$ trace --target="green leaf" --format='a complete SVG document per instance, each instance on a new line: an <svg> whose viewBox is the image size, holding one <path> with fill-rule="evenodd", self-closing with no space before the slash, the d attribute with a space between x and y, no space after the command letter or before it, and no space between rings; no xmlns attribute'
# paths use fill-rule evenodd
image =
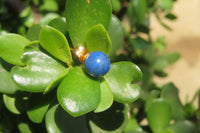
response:
<svg viewBox="0 0 200 133"><path fill-rule="evenodd" d="M40 10L54 11L57 11L58 9L58 4L56 0L44 0L42 5L40 6Z"/></svg>
<svg viewBox="0 0 200 133"><path fill-rule="evenodd" d="M165 55L164 56L164 57L170 65L171 64L172 64L176 62L180 57L180 53L176 52L173 52L169 53Z"/></svg>
<svg viewBox="0 0 200 133"><path fill-rule="evenodd" d="M104 111L110 107L112 105L113 101L113 95L111 90L109 86L105 80L104 80L100 82L102 83L100 85L101 91L101 98L100 102L98 106L95 110L94 113L95 111L95 113Z"/></svg>
<svg viewBox="0 0 200 133"><path fill-rule="evenodd" d="M17 126L20 132L21 133L34 133L38 132L45 133L46 131L46 129L44 129L44 125L42 124L36 124L31 122L26 116L27 115L20 115L17 120Z"/></svg>
<svg viewBox="0 0 200 133"><path fill-rule="evenodd" d="M150 127L154 133L162 133L168 126L170 122L172 114L171 107L164 99L157 99L153 101L151 105L147 111L147 117L149 124Z"/></svg>
<svg viewBox="0 0 200 133"><path fill-rule="evenodd" d="M165 15L165 19L166 18L170 20L176 20L177 18L178 17L174 14L172 13L168 13Z"/></svg>
<svg viewBox="0 0 200 133"><path fill-rule="evenodd" d="M108 55L111 49L112 45L112 43L108 34L104 27L100 24L97 25L93 27L87 32L86 37L86 46L88 50L88 51L92 52L93 51L100 51L106 53Z"/></svg>
<svg viewBox="0 0 200 133"><path fill-rule="evenodd" d="M19 114L23 113L26 109L27 101L28 97L22 93L17 93L13 95L11 95L3 94L3 99L4 103L8 110L15 114Z"/></svg>
<svg viewBox="0 0 200 133"><path fill-rule="evenodd" d="M0 36L0 57L4 59L6 62L16 65L24 65L21 60L21 57L23 53L24 49L24 48L30 41L25 38L22 36L15 34L10 34L12 33L8 34L7 34Z"/></svg>
<svg viewBox="0 0 200 133"><path fill-rule="evenodd" d="M155 59L157 58L156 52L157 53L155 48L151 46L150 47L149 44L144 52L144 59L151 65L153 65L155 63Z"/></svg>
<svg viewBox="0 0 200 133"><path fill-rule="evenodd" d="M30 124L24 122L20 122L19 124L18 122L18 128L20 132L21 133L32 133L32 131L30 127Z"/></svg>
<svg viewBox="0 0 200 133"><path fill-rule="evenodd" d="M144 41L144 39L140 37L135 37L137 38L129 38L129 42L131 47L133 48L132 57L135 58L141 58L144 54L144 53L148 47L148 41L147 43L145 39Z"/></svg>
<svg viewBox="0 0 200 133"><path fill-rule="evenodd" d="M136 100L140 97L141 93L141 89L139 85L138 85L134 83L141 81L142 77L142 73L138 66L137 67L134 63L128 62L120 62L116 63L113 63L110 70L104 77L107 82L109 85L112 91L114 96L114 100L121 103L128 103L132 102Z"/></svg>
<svg viewBox="0 0 200 133"><path fill-rule="evenodd" d="M136 19L138 20L136 20L138 24L144 24L145 22L146 15L147 9L147 5L146 0L133 0L134 4L134 11L135 9Z"/></svg>
<svg viewBox="0 0 200 133"><path fill-rule="evenodd" d="M169 11L172 10L173 6L173 0L158 0L158 3L161 7L162 8Z"/></svg>
<svg viewBox="0 0 200 133"><path fill-rule="evenodd" d="M92 132L93 133L122 133L123 129L125 128L128 123L128 115L127 111L128 107L125 105L118 103L115 102L109 109L101 113L92 113L88 115L89 119L90 119L89 124L91 128Z"/></svg>
<svg viewBox="0 0 200 133"><path fill-rule="evenodd" d="M151 90L153 91L149 92L149 95L145 96L144 95L145 101L145 111L147 112L149 108L150 107L151 107L152 102L160 96L160 91L156 90Z"/></svg>
<svg viewBox="0 0 200 133"><path fill-rule="evenodd" d="M197 133L195 125L191 122L187 120L183 121L180 121L176 122L168 127L168 129L174 133Z"/></svg>
<svg viewBox="0 0 200 133"><path fill-rule="evenodd" d="M68 73L72 68L70 65L67 70L66 68L55 80L50 83L44 91L43 94L45 94L49 92L57 86L63 79Z"/></svg>
<svg viewBox="0 0 200 133"><path fill-rule="evenodd" d="M121 10L121 5L120 0L110 0L111 2L113 11L118 12Z"/></svg>
<svg viewBox="0 0 200 133"><path fill-rule="evenodd" d="M48 14L44 14L46 15L41 18L43 19L41 19L39 24L43 25L47 25L50 21L58 17L60 17L58 14L54 13L46 13Z"/></svg>
<svg viewBox="0 0 200 133"><path fill-rule="evenodd" d="M49 133L87 133L87 121L85 117L86 116L77 117L75 118L71 116L57 104L50 108L47 113L45 118L46 128L48 132Z"/></svg>
<svg viewBox="0 0 200 133"><path fill-rule="evenodd" d="M108 31L108 33L110 37L112 44L112 46L109 56L111 58L116 55L117 50L121 48L123 43L123 39L124 33L122 26L119 19L116 16L112 15L112 17L110 25Z"/></svg>
<svg viewBox="0 0 200 133"><path fill-rule="evenodd" d="M66 69L66 66L57 60L56 60L49 55L43 52L39 49L37 44L32 44L26 48L25 52L22 57L22 60L25 65L26 63L26 66L25 67L21 67L17 66L13 67L11 72L13 79L15 82L22 90L30 92L43 92L48 86L50 84L59 78L63 73Z"/></svg>
<svg viewBox="0 0 200 133"><path fill-rule="evenodd" d="M154 66L152 66L155 71L161 71L167 67L168 65L172 64L177 61L180 57L180 54L176 52L171 52L173 53L162 54L164 55L159 56L153 60L155 61L153 65Z"/></svg>
<svg viewBox="0 0 200 133"><path fill-rule="evenodd" d="M160 56L154 59L154 61L155 61L152 67L154 69L152 70L159 71L163 71L163 69L165 69L169 64L167 60L162 56Z"/></svg>
<svg viewBox="0 0 200 133"><path fill-rule="evenodd" d="M178 89L173 85L175 84L170 83L165 85L162 88L161 97L167 101L170 105L172 108L172 117L176 120L181 120L185 119L186 113L185 114L183 106L179 98L178 91Z"/></svg>
<svg viewBox="0 0 200 133"><path fill-rule="evenodd" d="M129 121L127 127L126 125L125 133L148 133L144 131L143 130L139 125L137 122L138 121L134 118L131 118Z"/></svg>
<svg viewBox="0 0 200 133"><path fill-rule="evenodd" d="M76 67L72 69L61 83L58 88L57 93L58 100L62 107L71 115L75 117L78 116L85 114L95 109L98 105L100 101L100 85L99 81L85 74L85 73L81 67Z"/></svg>
<svg viewBox="0 0 200 133"><path fill-rule="evenodd" d="M64 36L67 32L67 26L66 19L63 17L58 17L54 19L49 22L48 25L58 30L64 34Z"/></svg>
<svg viewBox="0 0 200 133"><path fill-rule="evenodd" d="M144 25L145 23L147 8L147 4L146 0L131 0L131 1L128 7L128 14L130 23L132 27L136 24Z"/></svg>
<svg viewBox="0 0 200 133"><path fill-rule="evenodd" d="M38 93L32 94L29 100L27 114L30 120L35 123L40 123L42 122L45 115L49 106L54 98L55 98L55 92L45 95L41 94L43 93Z"/></svg>
<svg viewBox="0 0 200 133"><path fill-rule="evenodd" d="M112 11L111 6L111 4L109 0L79 0L78 2L74 0L67 0L65 8L65 15L67 22L68 31L74 47L79 46L84 46L86 35L89 29L98 24L102 24L105 28L106 29L108 29L110 23Z"/></svg>
<svg viewBox="0 0 200 133"><path fill-rule="evenodd" d="M51 54L60 60L68 64L70 64L72 61L72 57L68 42L63 34L59 31L54 28L53 28L49 26L44 26L41 31L39 39L41 44L43 48L49 52Z"/></svg>
<svg viewBox="0 0 200 133"><path fill-rule="evenodd" d="M20 90L21 89L17 86L16 85L13 81L11 75L9 71L7 70L10 66L0 58L0 80L1 78L0 83L0 91L1 93L12 94L16 93L19 89Z"/></svg>
<svg viewBox="0 0 200 133"><path fill-rule="evenodd" d="M42 27L40 24L35 24L37 25L34 25L30 28L29 29L27 32L26 37L30 40L32 41L39 40L39 34Z"/></svg>
<svg viewBox="0 0 200 133"><path fill-rule="evenodd" d="M166 50L165 36L162 36L158 38L154 44L153 44L155 48L157 48L160 52L164 53Z"/></svg>
<svg viewBox="0 0 200 133"><path fill-rule="evenodd" d="M146 66L147 65L144 65L140 66L140 67L142 71L142 76L143 74L142 78L142 82L141 87L142 89L143 87L144 91L148 91L149 87L148 89L148 86L151 85L153 77L153 75L151 69L148 65Z"/></svg>

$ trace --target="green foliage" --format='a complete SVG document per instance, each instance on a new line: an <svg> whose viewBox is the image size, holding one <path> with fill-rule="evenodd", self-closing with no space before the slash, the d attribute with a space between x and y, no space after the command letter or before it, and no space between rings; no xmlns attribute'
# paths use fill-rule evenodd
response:
<svg viewBox="0 0 200 133"><path fill-rule="evenodd" d="M74 67L67 75L60 85L59 85L57 93L59 102L61 105L67 112L73 116L79 116L89 112L95 109L98 105L100 101L100 82L90 77L86 74L85 73L81 67Z"/></svg>
<svg viewBox="0 0 200 133"><path fill-rule="evenodd" d="M87 128L87 123L86 116L82 116L78 117L75 118L71 116L57 104L51 107L46 114L46 118L45 123L46 121L46 126L48 133L63 133L63 132L67 133L71 133L75 132L80 133L78 132L83 132L87 133L88 129Z"/></svg>
<svg viewBox="0 0 200 133"><path fill-rule="evenodd" d="M121 103L128 103L132 102L136 100L140 97L141 93L141 91L139 85L135 84L141 80L142 76L141 70L134 64L129 62L120 62L118 63L114 63L111 65L111 69L105 77L105 79L111 88L112 92L113 92L114 98L115 100Z"/></svg>
<svg viewBox="0 0 200 133"><path fill-rule="evenodd" d="M60 62L49 55L41 51L38 45L34 43L35 44L29 45L31 46L26 47L25 51L22 57L22 62L27 65L24 67L16 66L12 68L11 73L14 81L21 89L22 90L30 92L42 92L46 89L48 85L56 80L61 75L63 71L67 69L65 64L60 63Z"/></svg>
<svg viewBox="0 0 200 133"><path fill-rule="evenodd" d="M99 51L103 52L107 54L109 54L110 50L111 50L111 46L112 46L110 38L107 32L103 26L101 25L97 25L93 27L87 32L86 37L86 47L90 52L95 51Z"/></svg>
<svg viewBox="0 0 200 133"><path fill-rule="evenodd" d="M68 43L68 42L63 34L56 29L53 28L48 26L44 26L41 30L39 36L39 38L41 46L51 54L62 61L68 64L71 64L72 60L72 58L70 50Z"/></svg>
<svg viewBox="0 0 200 133"><path fill-rule="evenodd" d="M15 84L11 77L9 70L9 69L13 66L9 64L4 61L0 58L0 80L1 78L0 82L1 86L0 87L0 92L3 93L10 94L14 94L19 90L21 89L17 86Z"/></svg>
<svg viewBox="0 0 200 133"><path fill-rule="evenodd" d="M84 46L86 35L89 30L90 29L94 26L98 24L102 24L105 28L106 29L108 29L110 23L111 13L112 13L110 1L108 0L95 1L91 0L79 0L78 2L74 0L67 0L65 8L65 15L67 22L68 31L74 47L79 46Z"/></svg>
<svg viewBox="0 0 200 133"><path fill-rule="evenodd" d="M193 99L185 104L181 103L178 94L178 90L172 82L159 87L153 80L154 76L164 77L168 75L164 69L171 64L176 62L180 57L180 53L174 52L168 53L166 49L165 37L161 36L156 40L152 40L149 27L150 15L154 14L161 25L168 29L171 28L162 22L163 17L174 21L177 17L172 12L174 0L65 0L19 0L20 11L18 8L9 9L17 3L6 3L4 0L0 2L0 20L2 20L0 26L0 85L0 132L14 132L30 133L34 132L63 133L170 133L196 133L200 131L199 127L200 119L200 109L193 104L196 98L200 99L200 94L198 90ZM83 46L89 51L102 51L110 57L111 61L111 67L108 73L102 77L93 77L88 74L83 63L79 61L76 49L77 46ZM141 125L141 121L148 119L148 125ZM125 26L123 22L125 17L128 17L128 24ZM146 38L140 34L141 32L147 36ZM127 25L130 29L126 29Z"/></svg>
<svg viewBox="0 0 200 133"><path fill-rule="evenodd" d="M109 55L109 56L111 59L115 57L117 51L122 47L124 32L120 21L116 16L112 15L111 21L108 31L108 33L110 37L112 43L112 47L110 52Z"/></svg>
<svg viewBox="0 0 200 133"><path fill-rule="evenodd" d="M102 112L106 110L112 105L113 101L113 94L111 90L109 85L108 84L105 80L102 80L100 84L100 92L101 92L100 96L101 96L99 105L97 107L94 111L95 113Z"/></svg>
<svg viewBox="0 0 200 133"><path fill-rule="evenodd" d="M5 34L0 37L0 52L1 50L0 55L0 57L5 60L5 61L14 65L24 65L22 61L21 60L21 55L22 57L24 47L30 42L29 40L19 35L15 34Z"/></svg>
<svg viewBox="0 0 200 133"><path fill-rule="evenodd" d="M149 124L154 133L162 133L165 128L167 128L170 122L172 114L171 107L165 100L161 99L157 99L155 100L154 100L149 108L148 107L147 114L147 118L149 122Z"/></svg>

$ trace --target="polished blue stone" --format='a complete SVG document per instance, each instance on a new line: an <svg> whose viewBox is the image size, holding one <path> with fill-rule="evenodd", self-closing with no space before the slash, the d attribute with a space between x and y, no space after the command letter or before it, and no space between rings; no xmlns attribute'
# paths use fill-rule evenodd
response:
<svg viewBox="0 0 200 133"><path fill-rule="evenodd" d="M98 51L93 52L89 53L89 54L86 58L84 62L85 67L87 72L92 76L97 77L105 75L109 70L110 68L110 60L108 56L102 52Z"/></svg>

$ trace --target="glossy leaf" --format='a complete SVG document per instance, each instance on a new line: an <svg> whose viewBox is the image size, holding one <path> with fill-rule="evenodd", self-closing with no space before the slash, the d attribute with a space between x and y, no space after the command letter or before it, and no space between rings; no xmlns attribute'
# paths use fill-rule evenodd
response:
<svg viewBox="0 0 200 133"><path fill-rule="evenodd" d="M142 77L142 73L138 66L137 67L134 63L128 62L120 62L116 63L113 63L109 72L104 76L112 91L114 96L114 100L121 103L128 103L132 102L136 100L140 97L141 93L141 89L139 85L135 84L137 82L141 81Z"/></svg>
<svg viewBox="0 0 200 133"><path fill-rule="evenodd" d="M52 20L47 24L52 27L53 27L61 32L65 35L67 32L67 26L66 19L63 17L58 17Z"/></svg>
<svg viewBox="0 0 200 133"><path fill-rule="evenodd" d="M92 52L93 51L100 51L106 53L108 55L111 49L112 45L112 43L108 34L104 27L100 24L98 25L97 25L93 27L87 32L86 37L86 46L88 50L88 51Z"/></svg>
<svg viewBox="0 0 200 133"><path fill-rule="evenodd" d="M121 24L119 19L116 16L112 15L112 17L110 25L108 30L108 34L109 34L112 44L112 46L109 56L110 57L112 58L116 54L117 50L121 48L122 47L123 39L124 32ZM116 0L112 0L114 1Z"/></svg>
<svg viewBox="0 0 200 133"><path fill-rule="evenodd" d="M30 28L28 30L26 36L28 39L32 41L39 40L39 35L40 31L42 28L43 27L39 24L35 24L37 25L34 25Z"/></svg>
<svg viewBox="0 0 200 133"><path fill-rule="evenodd" d="M170 122L172 115L171 107L165 100L161 99L156 99L158 100L154 100L151 105L147 111L147 117L149 124L150 127L154 133L162 133L168 126Z"/></svg>
<svg viewBox="0 0 200 133"><path fill-rule="evenodd" d="M11 66L3 66L8 64L0 58L0 80L1 78L0 83L0 91L1 93L12 94L16 93L19 89L20 90L21 89L17 86L16 85L13 81L11 75L9 71L7 69Z"/></svg>
<svg viewBox="0 0 200 133"><path fill-rule="evenodd" d="M55 80L50 83L44 91L44 95L45 94L49 92L57 86L63 79L68 73L72 68L70 65L67 70L66 68Z"/></svg>
<svg viewBox="0 0 200 133"><path fill-rule="evenodd" d="M174 133L197 133L195 126L193 123L187 120L183 121L180 121L176 122L168 127L168 129Z"/></svg>
<svg viewBox="0 0 200 133"><path fill-rule="evenodd" d="M44 95L41 93L37 94L37 93L31 95L30 99L29 100L27 114L30 120L35 123L41 123L43 120L48 108L52 101L55 97L55 92L52 92L52 93L45 95Z"/></svg>
<svg viewBox="0 0 200 133"><path fill-rule="evenodd" d="M109 0L84 0L79 0L78 2L75 0L67 0L65 8L65 15L67 22L68 31L74 47L82 45L83 47L85 41L86 35L89 29L98 24L102 24L105 28L106 29L108 29L110 23L112 11L111 6L111 4Z"/></svg>
<svg viewBox="0 0 200 133"><path fill-rule="evenodd" d="M77 117L75 118L71 116L64 110L58 105L53 105L48 111L45 118L46 128L48 133L87 133L87 122L85 116Z"/></svg>
<svg viewBox="0 0 200 133"><path fill-rule="evenodd" d="M72 61L72 57L68 42L63 34L59 31L54 28L53 28L49 26L44 26L41 31L39 39L41 44L43 48L49 52L51 54L60 60L68 64L70 64Z"/></svg>
<svg viewBox="0 0 200 133"><path fill-rule="evenodd" d="M161 96L166 101L169 103L172 108L172 115L175 120L181 120L185 119L186 113L185 114L183 106L179 98L178 91L178 89L173 85L175 84L170 83L168 84L167 84L162 87L162 91Z"/></svg>
<svg viewBox="0 0 200 133"><path fill-rule="evenodd" d="M101 91L101 98L100 102L98 106L95 110L94 113L95 111L95 113L104 111L110 107L112 105L113 101L113 95L111 90L109 86L105 80L104 80L100 82L102 83L100 85Z"/></svg>
<svg viewBox="0 0 200 133"><path fill-rule="evenodd" d="M128 123L127 108L129 108L125 105L118 103L115 102L109 109L101 113L92 113L88 115L89 119L90 119L89 124L91 128L92 132L93 133L122 133L123 129L125 128Z"/></svg>
<svg viewBox="0 0 200 133"><path fill-rule="evenodd" d="M24 112L26 110L27 106L26 107L27 103L27 98L29 98L25 95L21 93L17 93L13 95L11 95L3 94L3 99L4 103L8 110L15 114L20 114Z"/></svg>
<svg viewBox="0 0 200 133"><path fill-rule="evenodd" d="M0 57L3 58L6 62L16 65L24 65L21 60L21 57L23 53L24 48L30 41L25 38L22 36L15 34L10 34L12 33L8 34L7 34L0 36Z"/></svg>
<svg viewBox="0 0 200 133"><path fill-rule="evenodd" d="M61 83L58 88L57 93L58 100L61 105L67 112L73 116L79 116L87 113L95 109L98 105L100 101L100 85L99 81L89 76L85 73L81 67L75 67L69 72L65 78Z"/></svg>
<svg viewBox="0 0 200 133"><path fill-rule="evenodd" d="M22 59L23 63L27 65L25 67L21 67L17 66L13 67L12 71L11 72L13 79L20 88L25 91L32 92L43 92L48 86L50 84L59 78L63 73L66 69L66 66L60 62L56 60L47 54L43 52L39 49L37 44L33 44L26 48L26 52L23 54Z"/></svg>

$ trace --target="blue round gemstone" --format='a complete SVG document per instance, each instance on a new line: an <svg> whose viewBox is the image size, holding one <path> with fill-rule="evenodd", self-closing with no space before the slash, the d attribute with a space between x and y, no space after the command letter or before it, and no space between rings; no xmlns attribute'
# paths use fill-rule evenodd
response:
<svg viewBox="0 0 200 133"><path fill-rule="evenodd" d="M84 62L85 67L88 73L92 76L97 77L105 75L109 70L110 68L110 60L108 56L102 52L98 51L93 52L89 53Z"/></svg>

